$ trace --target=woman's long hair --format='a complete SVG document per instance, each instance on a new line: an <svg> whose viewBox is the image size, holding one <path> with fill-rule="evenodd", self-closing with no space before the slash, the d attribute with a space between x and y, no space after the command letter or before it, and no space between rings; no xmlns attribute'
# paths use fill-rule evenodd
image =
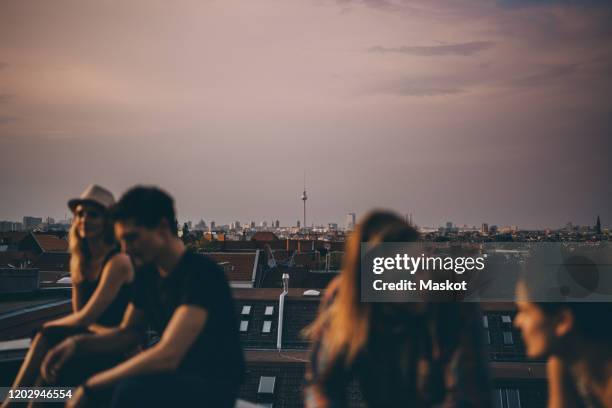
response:
<svg viewBox="0 0 612 408"><path fill-rule="evenodd" d="M360 249L361 243L400 242L409 242L418 240L418 232L400 217L392 212L376 210L366 215L347 239L341 274L328 286L321 310L317 318L305 331L305 335L315 341L320 340L328 328L333 328L333 335L325 336L325 346L329 360L335 361L342 356L346 365L350 365L366 344L370 330L372 307L370 303L360 302L360 281L361 262Z"/></svg>
<svg viewBox="0 0 612 408"><path fill-rule="evenodd" d="M90 272L91 253L87 241L79 236L77 226L76 217L75 215L69 233L70 265L70 274L73 285L81 283L86 279L86 275ZM113 227L112 221L107 210L101 209L104 219L104 223L103 236L104 242L110 245L115 242Z"/></svg>

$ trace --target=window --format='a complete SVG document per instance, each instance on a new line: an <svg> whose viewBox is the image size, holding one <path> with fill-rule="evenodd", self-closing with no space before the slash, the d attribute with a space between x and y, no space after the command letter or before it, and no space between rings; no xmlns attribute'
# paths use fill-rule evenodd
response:
<svg viewBox="0 0 612 408"><path fill-rule="evenodd" d="M505 331L504 333L503 331L503 340L504 344L509 345L514 344L512 332Z"/></svg>
<svg viewBox="0 0 612 408"><path fill-rule="evenodd" d="M247 332L248 330L249 321L245 320L242 320L240 323L240 332Z"/></svg>
<svg viewBox="0 0 612 408"><path fill-rule="evenodd" d="M487 316L483 316L483 326L484 328L488 328L489 326L488 318Z"/></svg>
<svg viewBox="0 0 612 408"><path fill-rule="evenodd" d="M274 393L275 383L276 377L272 376L261 376L260 379L258 389L258 394L272 394Z"/></svg>
<svg viewBox="0 0 612 408"><path fill-rule="evenodd" d="M264 333L270 333L271 331L272 321L264 321L262 331Z"/></svg>
<svg viewBox="0 0 612 408"><path fill-rule="evenodd" d="M512 320L510 316L508 315L502 315L502 323L508 323L508 324L512 323Z"/></svg>
<svg viewBox="0 0 612 408"><path fill-rule="evenodd" d="M249 305L244 305L242 308L241 315L250 315L251 311L251 306Z"/></svg>
<svg viewBox="0 0 612 408"><path fill-rule="evenodd" d="M266 306L264 315L269 316L273 315L274 311L274 306Z"/></svg>

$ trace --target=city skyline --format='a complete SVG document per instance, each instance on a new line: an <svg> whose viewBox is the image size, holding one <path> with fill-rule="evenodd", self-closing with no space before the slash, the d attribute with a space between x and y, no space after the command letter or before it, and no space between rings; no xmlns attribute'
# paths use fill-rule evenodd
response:
<svg viewBox="0 0 612 408"><path fill-rule="evenodd" d="M117 4L64 1L44 3L10 0L0 4L0 187L0 219L19 219L24 215L64 218L66 201L94 182L111 189L116 196L137 183L160 185L175 197L180 219L279 220L286 225L303 218L302 186L304 170L308 176L307 223L343 222L348 211L362 215L371 208L390 208L401 214L412 212L418 225L442 225L449 220L476 226L483 222L539 228L574 224L591 225L598 214L606 225L612 217L610 172L612 68L612 5L597 1L439 1L306 1L260 2L130 1Z"/></svg>
<svg viewBox="0 0 612 408"><path fill-rule="evenodd" d="M460 221L454 221L448 218L436 224L420 224L415 221L415 225L426 228L436 228L447 227L450 222L453 227L466 228L481 228L484 223L488 226L505 227L516 227L522 230L543 229L562 229L567 228L569 224L575 227L594 227L600 218L597 214L592 223L580 224L574 221L570 220L561 225L550 225L542 227L534 227L518 224L512 224L496 223L495 220L484 220L478 223L468 223ZM212 221L217 227L233 225L235 222L239 222L245 228L250 228L250 223L255 223L255 228L262 228L273 229L278 228L274 225L278 220L280 224L279 228L295 228L297 224L301 220L297 219L292 223L284 223L279 219L273 217L269 219L250 219L235 217L230 220L200 217L192 218L182 218L179 213L177 221L181 224L191 222L194 226L203 220L209 228ZM22 219L32 217L42 219L41 225L47 224L47 220L51 219L56 223L63 223L71 221L72 217L63 218L58 218L50 216L39 216L25 215L17 219L8 219L0 217L0 222L8 222L23 223ZM345 218L345 222L332 220L310 224L306 228L317 227L324 227L334 223L341 229L348 228L348 218ZM413 214L403 214L397 213L408 219L413 220ZM603 229L608 228L609 224L602 222L600 227ZM350 212L344 215L346 217L356 213ZM360 214L356 214L356 220L359 221Z"/></svg>

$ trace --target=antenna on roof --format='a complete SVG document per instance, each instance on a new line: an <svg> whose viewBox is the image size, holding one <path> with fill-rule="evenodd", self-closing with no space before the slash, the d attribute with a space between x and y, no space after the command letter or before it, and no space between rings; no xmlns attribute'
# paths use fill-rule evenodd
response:
<svg viewBox="0 0 612 408"><path fill-rule="evenodd" d="M308 197L307 198L306 187L306 180L305 169L304 171L304 188L303 193L301 197L301 199L303 202L303 228L306 228L306 201Z"/></svg>

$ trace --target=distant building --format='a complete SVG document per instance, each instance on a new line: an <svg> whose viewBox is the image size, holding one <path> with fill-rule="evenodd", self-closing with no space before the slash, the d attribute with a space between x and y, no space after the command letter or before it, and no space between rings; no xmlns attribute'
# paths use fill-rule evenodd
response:
<svg viewBox="0 0 612 408"><path fill-rule="evenodd" d="M280 224L279 220L276 220L275 223L275 228L280 228Z"/></svg>
<svg viewBox="0 0 612 408"><path fill-rule="evenodd" d="M480 232L481 232L482 235L488 235L489 231L489 227L488 223L482 223Z"/></svg>
<svg viewBox="0 0 612 408"><path fill-rule="evenodd" d="M354 229L356 224L356 214L352 212L350 213L348 213L346 219L346 229L349 230L349 231Z"/></svg>
<svg viewBox="0 0 612 408"><path fill-rule="evenodd" d="M23 219L23 228L27 230L30 230L35 228L39 226L43 223L43 219L40 217L24 216Z"/></svg>
<svg viewBox="0 0 612 408"><path fill-rule="evenodd" d="M205 231L207 228L206 222L202 219L193 227L194 232L195 231Z"/></svg>
<svg viewBox="0 0 612 408"><path fill-rule="evenodd" d="M598 214L595 227L595 233L600 234L602 233L601 226L600 218Z"/></svg>
<svg viewBox="0 0 612 408"><path fill-rule="evenodd" d="M0 232L21 231L23 228L22 223L10 221L0 221Z"/></svg>

